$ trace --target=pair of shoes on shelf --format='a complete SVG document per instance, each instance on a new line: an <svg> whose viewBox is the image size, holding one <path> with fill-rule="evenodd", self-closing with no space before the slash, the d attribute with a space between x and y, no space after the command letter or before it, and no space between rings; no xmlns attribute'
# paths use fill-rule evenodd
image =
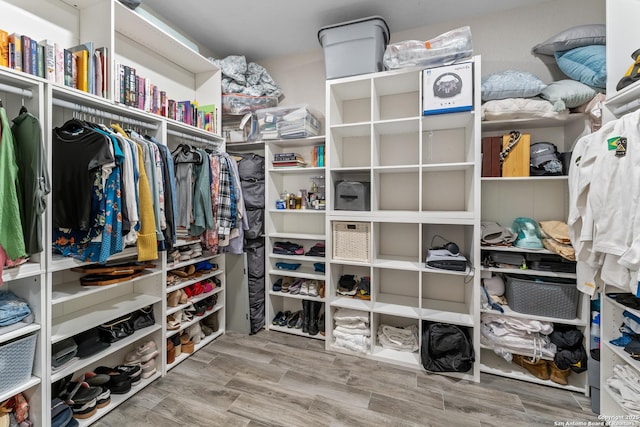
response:
<svg viewBox="0 0 640 427"><path fill-rule="evenodd" d="M568 377L571 373L571 368L561 369L559 368L554 361L549 361L540 359L534 360L528 357L517 354L514 354L512 358L512 362L522 367L535 377L542 380L550 380L558 384L564 385L568 385Z"/></svg>
<svg viewBox="0 0 640 427"><path fill-rule="evenodd" d="M150 340L140 345L125 355L124 364L127 365L132 365L141 364L146 362L154 358L159 354L157 348L156 341Z"/></svg>
<svg viewBox="0 0 640 427"><path fill-rule="evenodd" d="M181 348L182 353L192 354L195 350L195 344L191 339L188 332L184 331L180 336Z"/></svg>
<svg viewBox="0 0 640 427"><path fill-rule="evenodd" d="M183 288L170 293L167 298L167 307L176 307L181 304L186 304L188 301L188 296Z"/></svg>
<svg viewBox="0 0 640 427"><path fill-rule="evenodd" d="M289 293L293 295L296 295L300 293L301 287L304 280L300 278L296 279L295 279L293 283L289 286Z"/></svg>
<svg viewBox="0 0 640 427"><path fill-rule="evenodd" d="M73 418L80 419L84 419L89 418L95 414L97 410L98 398L100 398L105 407L108 403L106 399L110 399L110 392L105 397L105 391L103 386L91 386L85 382L84 375L72 382L70 375L64 379L63 378L58 397L66 402L72 408L73 414Z"/></svg>
<svg viewBox="0 0 640 427"><path fill-rule="evenodd" d="M175 349L172 338L168 338L167 340L166 347L166 363L169 365L175 362Z"/></svg>
<svg viewBox="0 0 640 427"><path fill-rule="evenodd" d="M272 321L272 324L276 326L286 326L287 324L288 318L292 315L291 311L287 310L285 311L281 311L277 313L277 314Z"/></svg>
<svg viewBox="0 0 640 427"><path fill-rule="evenodd" d="M194 275L196 271L194 265L190 265L188 266L172 270L171 269L171 273L178 276L182 278L188 278Z"/></svg>
<svg viewBox="0 0 640 427"><path fill-rule="evenodd" d="M287 321L287 327L289 328L300 329L302 326L302 310L300 310L293 313L292 314Z"/></svg>
<svg viewBox="0 0 640 427"><path fill-rule="evenodd" d="M319 283L317 280L304 280L301 285L301 287L299 293L301 295L306 295L314 297L318 297Z"/></svg>
<svg viewBox="0 0 640 427"><path fill-rule="evenodd" d="M167 330L176 330L180 328L182 319L182 310L177 311L177 312L167 316Z"/></svg>
<svg viewBox="0 0 640 427"><path fill-rule="evenodd" d="M206 326L211 329L212 333L217 332L219 328L218 313L220 312L215 312L208 316L200 322L205 326Z"/></svg>

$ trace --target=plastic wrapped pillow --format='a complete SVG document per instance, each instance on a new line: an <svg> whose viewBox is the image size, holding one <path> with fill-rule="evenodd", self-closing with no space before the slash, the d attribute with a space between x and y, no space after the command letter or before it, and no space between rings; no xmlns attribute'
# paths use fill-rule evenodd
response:
<svg viewBox="0 0 640 427"><path fill-rule="evenodd" d="M416 66L433 66L449 64L461 59L470 57L473 52L471 31L469 26L465 26L444 33L432 39L425 41L409 40L388 45L383 58L384 65L390 69L395 69Z"/></svg>

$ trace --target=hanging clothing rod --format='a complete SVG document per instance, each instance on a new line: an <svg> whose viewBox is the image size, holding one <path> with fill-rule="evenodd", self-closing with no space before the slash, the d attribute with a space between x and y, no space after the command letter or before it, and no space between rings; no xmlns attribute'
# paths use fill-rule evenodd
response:
<svg viewBox="0 0 640 427"><path fill-rule="evenodd" d="M91 107L89 107L58 99L53 99L52 104L59 107L75 110L80 113L85 113L91 115L105 118L116 121L120 121L134 126L138 126L147 129L154 130L158 130L158 125L145 122L138 120L125 117L121 115L108 112Z"/></svg>
<svg viewBox="0 0 640 427"><path fill-rule="evenodd" d="M185 139L192 140L190 141L198 142L203 144L214 145L218 146L218 145L222 144L222 141L216 141L208 140L204 138L183 133L169 129L167 129L167 133L170 135Z"/></svg>
<svg viewBox="0 0 640 427"><path fill-rule="evenodd" d="M0 92L6 92L18 95L31 99L33 95L32 96L32 91L28 89L18 88L4 84L0 83Z"/></svg>

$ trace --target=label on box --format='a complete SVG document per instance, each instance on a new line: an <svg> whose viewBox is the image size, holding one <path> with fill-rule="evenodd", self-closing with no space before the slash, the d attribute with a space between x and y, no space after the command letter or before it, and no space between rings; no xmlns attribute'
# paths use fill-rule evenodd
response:
<svg viewBox="0 0 640 427"><path fill-rule="evenodd" d="M451 65L433 68L423 70L423 115L430 115L466 111L471 111L473 108L473 62L463 62Z"/></svg>

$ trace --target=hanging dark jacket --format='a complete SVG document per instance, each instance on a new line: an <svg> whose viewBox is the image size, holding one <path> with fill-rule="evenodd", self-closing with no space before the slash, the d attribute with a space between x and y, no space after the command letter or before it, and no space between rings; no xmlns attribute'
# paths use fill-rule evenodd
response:
<svg viewBox="0 0 640 427"><path fill-rule="evenodd" d="M46 158L43 144L41 127L38 118L26 111L22 111L20 115L13 119L12 131L15 139L15 148L16 162L18 166L18 175L22 190L20 196L21 219L27 255L35 254L42 251L42 216L46 208L47 196L51 190L49 177L46 165Z"/></svg>

